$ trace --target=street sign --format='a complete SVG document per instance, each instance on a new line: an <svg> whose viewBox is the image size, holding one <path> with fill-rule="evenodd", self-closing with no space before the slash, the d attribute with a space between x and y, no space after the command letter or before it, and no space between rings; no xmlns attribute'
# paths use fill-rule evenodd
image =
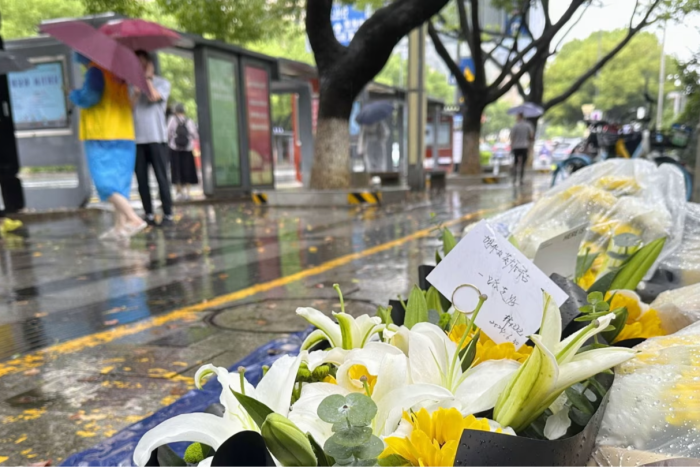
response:
<svg viewBox="0 0 700 467"><path fill-rule="evenodd" d="M348 5L333 5L331 13L331 19L332 27L336 38L343 46L348 46L361 25L366 21L369 15L369 10L362 11L358 10Z"/></svg>
<svg viewBox="0 0 700 467"><path fill-rule="evenodd" d="M459 66L461 71L468 82L473 82L475 78L474 76L475 72L474 60L470 57L465 58L461 58ZM450 75L447 82L451 85L456 85L456 80L454 76Z"/></svg>

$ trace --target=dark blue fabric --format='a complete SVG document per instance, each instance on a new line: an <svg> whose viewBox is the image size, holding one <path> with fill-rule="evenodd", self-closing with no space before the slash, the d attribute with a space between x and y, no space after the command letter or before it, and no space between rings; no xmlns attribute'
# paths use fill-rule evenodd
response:
<svg viewBox="0 0 700 467"><path fill-rule="evenodd" d="M70 100L77 106L83 108L89 108L98 104L102 98L103 93L104 93L105 81L103 72L99 69L91 66L85 74L83 86L81 89L72 90L69 96Z"/></svg>
<svg viewBox="0 0 700 467"><path fill-rule="evenodd" d="M66 466L133 466L132 458L134 449L142 436L148 431L164 421L177 415L196 412L202 412L212 404L218 402L221 391L221 387L216 378L212 378L201 390L194 390L189 392L173 404L160 410L141 421L124 429L112 437L87 450L67 458L61 465ZM241 366L246 367L246 377L252 385L257 385L262 376L262 366L271 364L282 355L291 354L298 354L301 343L313 328L309 328L303 332L292 334L288 337L274 340L257 349L240 361L230 366L229 370L234 371ZM182 457L188 443L178 443L170 446Z"/></svg>

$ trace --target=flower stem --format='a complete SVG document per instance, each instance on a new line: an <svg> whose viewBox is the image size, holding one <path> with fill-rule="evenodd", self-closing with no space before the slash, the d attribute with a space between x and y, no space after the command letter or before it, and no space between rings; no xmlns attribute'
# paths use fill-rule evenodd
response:
<svg viewBox="0 0 700 467"><path fill-rule="evenodd" d="M342 292L340 288L339 284L335 283L337 284L333 284L333 287L336 291L338 293L341 306L341 312L345 313L344 301Z"/></svg>
<svg viewBox="0 0 700 467"><path fill-rule="evenodd" d="M238 369L240 385L240 390L241 394L245 395L245 376L246 368L242 366L241 365Z"/></svg>
<svg viewBox="0 0 700 467"><path fill-rule="evenodd" d="M461 361L459 355L462 348L473 326L475 320L484 303L488 298L488 296L484 294L480 294L478 303L472 315L468 324L465 332L460 341L454 354L450 369L449 381L449 385L451 386L454 373L456 366L458 361Z"/></svg>

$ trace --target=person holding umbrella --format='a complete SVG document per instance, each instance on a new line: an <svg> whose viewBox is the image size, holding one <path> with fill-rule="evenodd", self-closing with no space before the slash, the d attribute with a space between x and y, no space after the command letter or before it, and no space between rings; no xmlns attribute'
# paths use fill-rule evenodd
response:
<svg viewBox="0 0 700 467"><path fill-rule="evenodd" d="M133 120L127 82L146 92L150 91L138 60L132 51L82 21L57 21L40 25L41 32L52 36L75 50L78 61L87 67L83 87L70 93L69 98L80 110L80 138L84 143L89 170L101 199L109 201L115 208L115 226L99 237L105 240L119 240L129 238L144 229L147 225L134 211L129 202L132 176L135 165L135 140Z"/></svg>
<svg viewBox="0 0 700 467"><path fill-rule="evenodd" d="M76 54L77 60L87 67L83 87L70 93L69 98L80 110L80 138L84 143L89 170L101 201L109 201L115 208L115 226L100 236L101 240L118 240L130 237L144 229L147 224L135 213L128 200L130 196L132 176L135 164L136 149L134 137L134 129L127 83L80 54Z"/></svg>

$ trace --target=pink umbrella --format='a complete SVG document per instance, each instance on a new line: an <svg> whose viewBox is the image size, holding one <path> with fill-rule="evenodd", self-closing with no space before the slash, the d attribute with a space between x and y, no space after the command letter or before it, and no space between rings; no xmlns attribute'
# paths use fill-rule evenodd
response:
<svg viewBox="0 0 700 467"><path fill-rule="evenodd" d="M149 91L146 79L141 65L134 52L84 22L78 21L65 22L40 25L40 31L53 37L72 48L98 65L111 72L116 76L148 93Z"/></svg>
<svg viewBox="0 0 700 467"><path fill-rule="evenodd" d="M170 47L176 44L180 39L179 34L157 23L152 22L139 19L124 19L110 22L105 24L98 29L102 32L113 39L133 50L139 50L152 51L158 49Z"/></svg>

